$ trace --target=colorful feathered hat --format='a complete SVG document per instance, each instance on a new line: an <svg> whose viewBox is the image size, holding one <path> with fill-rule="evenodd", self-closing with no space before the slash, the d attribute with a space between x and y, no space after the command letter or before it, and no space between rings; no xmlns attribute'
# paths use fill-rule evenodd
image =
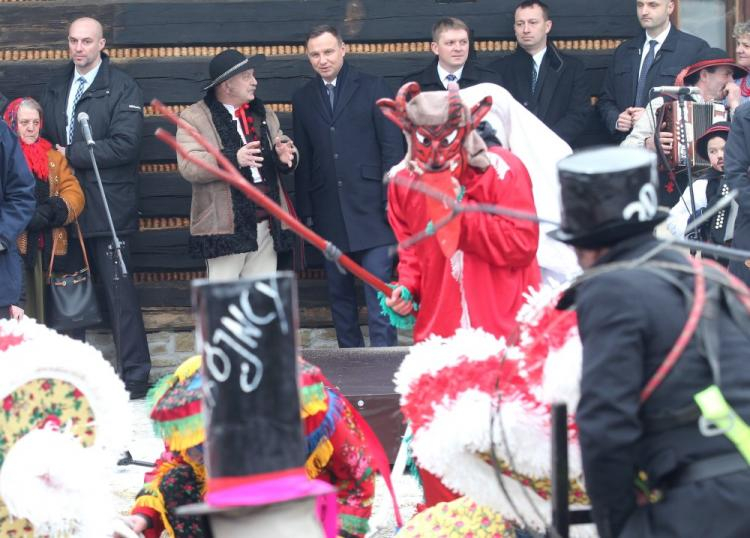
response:
<svg viewBox="0 0 750 538"><path fill-rule="evenodd" d="M205 436L202 411L201 378L200 374L201 358L199 355L188 359L179 366L174 373L163 377L150 391L147 398L152 409L150 416L155 434L162 439L170 450L181 451L203 443Z"/></svg>

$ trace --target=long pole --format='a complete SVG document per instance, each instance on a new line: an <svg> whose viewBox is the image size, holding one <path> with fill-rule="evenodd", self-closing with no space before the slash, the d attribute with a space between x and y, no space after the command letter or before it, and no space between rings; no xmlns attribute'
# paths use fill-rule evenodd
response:
<svg viewBox="0 0 750 538"><path fill-rule="evenodd" d="M386 296L390 296L392 292L391 287L348 257L337 247L307 227L291 215L275 202L266 196L245 179L222 153L210 143L191 125L180 118L155 98L150 104L173 123L185 131L215 158L219 166L215 166L197 158L182 147L171 133L161 128L157 129L156 136L171 147L184 158L210 172L239 190L258 205L264 207L268 212L322 252L330 260L338 263L355 276Z"/></svg>

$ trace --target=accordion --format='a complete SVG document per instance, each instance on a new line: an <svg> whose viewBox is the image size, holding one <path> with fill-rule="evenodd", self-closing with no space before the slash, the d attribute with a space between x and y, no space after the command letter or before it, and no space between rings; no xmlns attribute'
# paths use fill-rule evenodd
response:
<svg viewBox="0 0 750 538"><path fill-rule="evenodd" d="M708 231L708 237L713 243L721 245L729 243L733 239L735 223L739 208L736 202L732 201L729 206L722 209L710 220L710 228ZM719 198L725 196L730 193L730 188L726 181L722 181L717 194ZM709 199L709 206L713 202Z"/></svg>
<svg viewBox="0 0 750 538"><path fill-rule="evenodd" d="M675 142L672 147L672 151L666 156L672 168L679 168L686 167L689 161L691 166L703 168L711 164L698 155L695 142L713 124L722 121L728 121L728 112L724 105L719 103L697 103L691 101L684 103L685 125L687 144L681 142L681 126L682 110L677 101L665 103L656 116L660 118L663 113L663 120L666 126L662 130L672 133Z"/></svg>

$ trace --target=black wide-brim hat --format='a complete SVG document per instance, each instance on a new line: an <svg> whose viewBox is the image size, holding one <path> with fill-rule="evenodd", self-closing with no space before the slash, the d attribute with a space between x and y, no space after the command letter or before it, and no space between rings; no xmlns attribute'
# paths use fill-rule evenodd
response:
<svg viewBox="0 0 750 538"><path fill-rule="evenodd" d="M234 49L227 49L216 55L209 63L209 77L213 80L210 84L204 88L204 92L231 78L236 75L251 69L255 69L264 63L266 58L264 54L257 54L249 58L240 52Z"/></svg>
<svg viewBox="0 0 750 538"><path fill-rule="evenodd" d="M736 79L742 78L748 74L748 70L738 64L735 60L729 56L725 50L718 48L709 48L699 55L698 61L682 70L678 75L676 79L676 85L694 85L697 80L697 76L701 70L712 67L723 66L731 67L733 71L733 78Z"/></svg>
<svg viewBox="0 0 750 538"><path fill-rule="evenodd" d="M579 152L561 161L558 166L563 212L561 227L548 233L552 238L573 246L591 249L609 246L627 238L647 232L667 218L669 212L658 207L657 195L658 181L655 154L642 149L611 147L606 147Z"/></svg>
<svg viewBox="0 0 750 538"><path fill-rule="evenodd" d="M721 121L714 124L705 131L696 141L696 151L703 159L707 161L709 160L708 153L708 142L713 138L718 136L722 138L726 141L729 135L731 124L725 121Z"/></svg>

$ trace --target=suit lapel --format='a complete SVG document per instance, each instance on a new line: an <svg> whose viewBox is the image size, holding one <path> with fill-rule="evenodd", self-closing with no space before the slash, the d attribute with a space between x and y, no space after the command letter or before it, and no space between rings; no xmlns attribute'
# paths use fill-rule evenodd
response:
<svg viewBox="0 0 750 538"><path fill-rule="evenodd" d="M538 105L537 112L537 116L541 118L545 116L549 107L561 75L562 66L560 65L558 69L553 68L550 54L554 54L554 51L549 48L543 59L537 84L538 90L536 93L536 98Z"/></svg>
<svg viewBox="0 0 750 538"><path fill-rule="evenodd" d="M358 73L350 69L349 69L341 83L342 84L337 84L336 90L335 107L333 113L333 121L335 122L349 102L358 88L360 83Z"/></svg>
<svg viewBox="0 0 750 538"><path fill-rule="evenodd" d="M324 83L318 75L311 87L312 93L316 94L311 97L311 102L315 104L316 109L326 123L330 124L332 121L332 114L327 96L327 92L325 88Z"/></svg>

